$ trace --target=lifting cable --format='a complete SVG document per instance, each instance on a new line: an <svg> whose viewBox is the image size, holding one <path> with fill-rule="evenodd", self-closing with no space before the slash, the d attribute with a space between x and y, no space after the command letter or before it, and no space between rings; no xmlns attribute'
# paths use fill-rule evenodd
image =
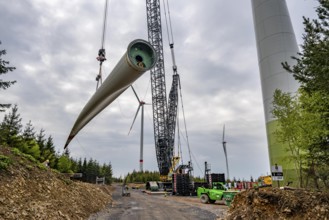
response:
<svg viewBox="0 0 329 220"><path fill-rule="evenodd" d="M165 0L163 0L164 9L165 15L166 26L168 38L169 44L171 51L173 65L172 69L173 67L174 74L177 74L177 68L175 59L174 50L174 41L172 27L171 19L170 14L169 4L168 0L167 1L167 10L166 8ZM167 16L167 12L168 10L168 19ZM167 24L169 23L169 25ZM169 19L169 22L168 21Z"/></svg>
<svg viewBox="0 0 329 220"><path fill-rule="evenodd" d="M191 150L191 155L194 160L196 164L199 169L200 173L203 173L203 177L204 176L204 172L201 168L196 157L195 156ZM187 140L185 139L184 140L187 142ZM182 134L183 138L185 138L184 136L183 136Z"/></svg>
<svg viewBox="0 0 329 220"><path fill-rule="evenodd" d="M172 27L170 13L169 3L168 0L167 1L167 10L166 8L165 0L163 0L164 9L165 15L166 26L168 38L169 44L174 44L174 40L173 36ZM167 12L168 10L168 18L169 18L168 20L167 17ZM168 26L168 21L169 19L169 25ZM171 36L171 38L169 37ZM170 36L169 35L170 33Z"/></svg>
<svg viewBox="0 0 329 220"><path fill-rule="evenodd" d="M100 63L99 68L99 72L97 76L96 77L97 84L96 87L96 91L102 83L102 65L103 63L106 59L106 54L104 46L105 39L106 35L107 19L108 4L108 0L105 0L104 14L103 21L103 25L101 43L101 49L99 49L98 53L98 57L96 58Z"/></svg>
<svg viewBox="0 0 329 220"><path fill-rule="evenodd" d="M186 138L187 144L189 155L190 162L192 163L191 151L190 148L188 136L186 122L185 114L184 109L183 100L182 98L181 85L179 80L179 87L180 95L182 110L184 123L185 131Z"/></svg>

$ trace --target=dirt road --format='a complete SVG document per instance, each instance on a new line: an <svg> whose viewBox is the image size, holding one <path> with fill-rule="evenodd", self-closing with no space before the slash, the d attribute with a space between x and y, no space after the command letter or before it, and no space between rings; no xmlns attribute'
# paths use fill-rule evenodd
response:
<svg viewBox="0 0 329 220"><path fill-rule="evenodd" d="M223 219L227 210L226 205L216 204L201 204L198 198L194 197L182 197L158 195L149 195L139 190L130 190L131 196L129 197L121 197L121 186L116 186L112 196L113 200L113 203L109 205L106 209L90 216L89 220L113 220L111 219L131 220L138 219L149 220L160 219L158 220L177 219L187 220L196 219Z"/></svg>

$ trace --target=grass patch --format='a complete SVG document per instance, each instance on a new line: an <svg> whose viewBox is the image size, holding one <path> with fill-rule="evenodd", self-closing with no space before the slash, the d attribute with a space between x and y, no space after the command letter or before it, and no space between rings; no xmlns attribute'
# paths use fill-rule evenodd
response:
<svg viewBox="0 0 329 220"><path fill-rule="evenodd" d="M38 162L37 167L42 170L47 170L48 169L47 166L43 165L45 164L39 163Z"/></svg>
<svg viewBox="0 0 329 220"><path fill-rule="evenodd" d="M17 148L12 148L11 151L14 155L21 156L22 154L22 152Z"/></svg>
<svg viewBox="0 0 329 220"><path fill-rule="evenodd" d="M32 162L37 163L38 163L40 162L31 155L27 154L26 154L22 152L17 148L12 148L12 150L11 150L14 155L20 156L25 158Z"/></svg>
<svg viewBox="0 0 329 220"><path fill-rule="evenodd" d="M5 169L7 169L11 162L10 158L6 156L0 154L0 170Z"/></svg>
<svg viewBox="0 0 329 220"><path fill-rule="evenodd" d="M32 162L37 163L38 163L38 160L37 160L32 156L28 154L23 154L23 156Z"/></svg>

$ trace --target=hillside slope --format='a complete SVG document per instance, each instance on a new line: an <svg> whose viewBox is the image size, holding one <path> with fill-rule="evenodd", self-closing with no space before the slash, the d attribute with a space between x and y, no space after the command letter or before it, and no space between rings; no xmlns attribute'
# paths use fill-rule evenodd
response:
<svg viewBox="0 0 329 220"><path fill-rule="evenodd" d="M5 159L9 159L10 163L7 169L0 169L0 219L86 219L93 213L102 209L111 202L111 187L71 181L70 179L62 174L52 171L52 170L34 162L26 156L13 153L11 148L0 146L0 156L4 155Z"/></svg>

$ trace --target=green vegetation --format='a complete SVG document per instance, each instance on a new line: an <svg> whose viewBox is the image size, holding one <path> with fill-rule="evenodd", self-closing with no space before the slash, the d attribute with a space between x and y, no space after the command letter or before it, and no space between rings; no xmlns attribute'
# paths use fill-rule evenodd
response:
<svg viewBox="0 0 329 220"><path fill-rule="evenodd" d="M60 172L65 173L73 173L73 171L71 169L72 165L72 161L69 157L69 154L67 149L66 153L65 153L59 157L57 165L57 168Z"/></svg>
<svg viewBox="0 0 329 220"><path fill-rule="evenodd" d="M18 155L18 156L22 155L22 153L19 149L15 148L12 148L11 151L14 155Z"/></svg>
<svg viewBox="0 0 329 220"><path fill-rule="evenodd" d="M11 162L9 157L5 156L0 154L0 170L4 169L8 169L7 168Z"/></svg>
<svg viewBox="0 0 329 220"><path fill-rule="evenodd" d="M0 75L5 74L9 73L7 72L11 72L16 69L14 68L16 67L8 67L9 62L2 59L2 56L6 54L6 50L0 50ZM4 90L8 88L12 85L16 83L16 81L2 81L0 78L0 89L2 89ZM0 112L6 111L4 110L12 105L8 104L4 104L0 103ZM0 44L1 46L1 42L0 40Z"/></svg>
<svg viewBox="0 0 329 220"><path fill-rule="evenodd" d="M36 163L38 162L32 155L26 154L21 154L30 161Z"/></svg>
<svg viewBox="0 0 329 220"><path fill-rule="evenodd" d="M26 159L31 162L35 163L38 168L44 170L51 169L54 171L58 171L62 173L82 173L82 177L81 180L86 182L95 183L96 177L105 177L106 183L108 184L112 183L112 168L111 163L101 165L95 160L91 159L87 162L87 158L77 160L70 157L70 152L67 150L61 154L55 152L55 148L52 137L45 138L45 132L42 128L37 135L30 120L24 127L21 123L22 119L19 114L17 105L14 105L9 113L5 115L3 120L0 125L0 145L10 147L13 154ZM34 166L25 162L24 159L20 159L19 163L27 168L27 169L32 170ZM0 159L0 169L4 169L8 166L9 162L4 159Z"/></svg>
<svg viewBox="0 0 329 220"><path fill-rule="evenodd" d="M329 2L325 0L319 0L320 5L316 10L319 19L311 20L304 17L305 33L303 39L302 52L300 52L298 57L293 57L297 64L293 66L289 66L287 62L282 66L300 82L301 86L297 94L293 95L277 90L274 95L273 108L272 114L278 119L278 128L275 132L277 141L283 144L286 150L290 152L289 160L293 162L299 182L299 187L308 187L329 190L329 166L328 162L329 158L329 89L328 85L329 79L329 10Z"/></svg>
<svg viewBox="0 0 329 220"><path fill-rule="evenodd" d="M47 170L48 169L47 166L43 165L45 164L39 163L38 162L37 167L42 170Z"/></svg>
<svg viewBox="0 0 329 220"><path fill-rule="evenodd" d="M125 179L125 182L128 183L134 183L141 182L146 183L148 181L160 181L160 176L159 172L155 171L152 172L148 171L138 172L134 170L132 173L128 173Z"/></svg>
<svg viewBox="0 0 329 220"><path fill-rule="evenodd" d="M100 165L97 161L92 159L92 158L88 160L88 163L86 158L84 158L83 163L81 158L77 161L74 160L72 165L77 173L82 173L83 175L82 180L86 182L95 183L96 177L105 177L105 180L106 184L111 184L113 180L112 179L112 167L111 163Z"/></svg>

